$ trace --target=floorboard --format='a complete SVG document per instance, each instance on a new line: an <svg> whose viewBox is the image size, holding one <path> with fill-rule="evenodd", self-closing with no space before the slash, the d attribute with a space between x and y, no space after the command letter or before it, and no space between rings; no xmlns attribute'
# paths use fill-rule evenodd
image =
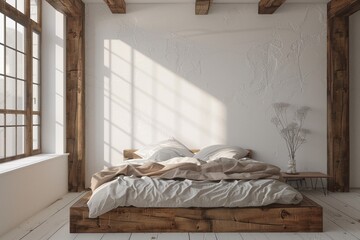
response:
<svg viewBox="0 0 360 240"><path fill-rule="evenodd" d="M61 211L68 212L70 206L80 198L84 193L68 193L45 209L41 211L15 228L11 231L4 235L0 238L1 240L26 239L27 235L37 231L44 224L49 220L57 217L56 215ZM58 228L55 230L58 230L65 222L57 225ZM39 239L41 238L36 238Z"/></svg>
<svg viewBox="0 0 360 240"><path fill-rule="evenodd" d="M216 239L219 240L243 240L242 236L238 233L216 233Z"/></svg>
<svg viewBox="0 0 360 240"><path fill-rule="evenodd" d="M107 233L105 234L104 234L102 239L100 240L130 240L131 236L131 233Z"/></svg>
<svg viewBox="0 0 360 240"><path fill-rule="evenodd" d="M360 189L352 189L350 193L330 193L326 196L320 191L303 191L304 194L319 204L323 206L324 216L324 233L138 233L74 234L69 234L69 209L72 204L84 194L80 193L69 193L45 209L23 223L6 234L0 237L1 240L102 240L286 240L343 240L360 240Z"/></svg>
<svg viewBox="0 0 360 240"><path fill-rule="evenodd" d="M189 233L190 240L216 240L216 236L215 233Z"/></svg>

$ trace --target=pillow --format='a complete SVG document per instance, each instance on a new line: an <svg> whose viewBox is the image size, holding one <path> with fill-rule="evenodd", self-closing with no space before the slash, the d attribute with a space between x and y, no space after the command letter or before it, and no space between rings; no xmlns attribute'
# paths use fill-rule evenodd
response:
<svg viewBox="0 0 360 240"><path fill-rule="evenodd" d="M240 147L235 146L223 145L212 145L202 149L197 153L193 157L201 160L208 161L215 160L222 157L226 158L230 158L239 159L246 157L248 155L249 151Z"/></svg>
<svg viewBox="0 0 360 240"><path fill-rule="evenodd" d="M145 159L149 159L157 161L163 161L176 157L193 157L194 155L187 147L175 139L170 139L163 141L156 144L146 146L143 148L136 151L135 154Z"/></svg>

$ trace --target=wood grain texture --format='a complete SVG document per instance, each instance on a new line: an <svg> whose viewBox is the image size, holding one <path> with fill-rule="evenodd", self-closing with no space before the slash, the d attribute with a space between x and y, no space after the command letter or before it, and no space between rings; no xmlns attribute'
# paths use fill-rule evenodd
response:
<svg viewBox="0 0 360 240"><path fill-rule="evenodd" d="M272 14L287 0L260 0L260 2L258 4L258 13L261 14Z"/></svg>
<svg viewBox="0 0 360 240"><path fill-rule="evenodd" d="M211 3L211 0L196 0L195 7L195 14L198 15L207 15L209 12L210 7Z"/></svg>
<svg viewBox="0 0 360 240"><path fill-rule="evenodd" d="M27 14L25 9L25 13L26 14L22 13L15 8L9 4L7 4L5 0L0 0L0 13L1 11L4 15L9 16L12 18L17 22L18 22L27 27L31 27L34 30L38 32L41 32L41 22L37 23L31 20ZM25 6L26 8L26 3Z"/></svg>
<svg viewBox="0 0 360 240"><path fill-rule="evenodd" d="M333 177L328 180L328 189L331 191L349 191L349 164L350 160L349 137L349 16L328 18L328 68L327 92L328 126L328 174Z"/></svg>
<svg viewBox="0 0 360 240"><path fill-rule="evenodd" d="M27 106L25 110L28 117L25 118L26 127L25 136L25 155L28 156L32 154L33 146L33 129L32 125L33 101L33 86L32 82L33 72L33 58L32 60L33 52L33 44L32 40L33 40L31 28L26 28L26 48L27 54L25 55L26 67L26 79L29 79L26 82L26 96L25 100L26 102L26 106Z"/></svg>
<svg viewBox="0 0 360 240"><path fill-rule="evenodd" d="M80 16L83 14L84 4L81 0L45 0L57 10L63 13L67 16Z"/></svg>
<svg viewBox="0 0 360 240"><path fill-rule="evenodd" d="M126 5L125 0L104 0L104 1L109 7L112 13L117 14L125 14L126 12Z"/></svg>
<svg viewBox="0 0 360 240"><path fill-rule="evenodd" d="M85 27L85 4L80 0L46 0L56 9L66 15L66 150L69 154L68 159L68 189L70 192L81 191L85 189L85 35L84 31Z"/></svg>
<svg viewBox="0 0 360 240"><path fill-rule="evenodd" d="M93 233L116 232L323 232L322 207L309 199L305 197L303 201L297 205L287 205L275 204L263 207L231 208L147 208L121 207L114 209L107 213L93 219L88 218L88 208L86 204L90 195L90 193L81 199L70 208L70 233Z"/></svg>
<svg viewBox="0 0 360 240"><path fill-rule="evenodd" d="M66 150L69 154L68 161L68 187L69 191L82 191L85 187L85 94L84 63L85 59L84 32L84 7L80 16L67 16L66 26L67 30L66 37L66 108Z"/></svg>
<svg viewBox="0 0 360 240"><path fill-rule="evenodd" d="M338 16L349 16L356 12L360 10L360 0L333 0L328 3L328 18L332 18Z"/></svg>

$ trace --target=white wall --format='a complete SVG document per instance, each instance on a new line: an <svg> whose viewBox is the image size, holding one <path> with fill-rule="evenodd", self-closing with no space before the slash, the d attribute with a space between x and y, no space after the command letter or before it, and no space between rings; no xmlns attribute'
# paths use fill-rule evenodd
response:
<svg viewBox="0 0 360 240"><path fill-rule="evenodd" d="M63 14L57 11L46 1L44 1L43 4L42 41L42 121L42 151L45 153L64 153L65 149L65 77L65 59L66 39L64 38L65 28L65 18Z"/></svg>
<svg viewBox="0 0 360 240"><path fill-rule="evenodd" d="M285 4L273 15L257 15L257 4L214 4L208 16L195 16L193 4L127 4L127 15L111 14L105 4L86 4L86 151L87 165L86 178L88 186L91 175L104 167L120 163L123 148L135 148L174 136L190 147L197 148L216 143L227 143L254 149L256 159L275 164L285 169L288 156L285 145L270 121L273 115L272 102L286 102L299 106L306 105L312 108L304 126L311 131L307 142L297 153L298 170L313 170L326 172L326 4Z"/></svg>
<svg viewBox="0 0 360 240"><path fill-rule="evenodd" d="M19 224L54 202L67 192L67 157L66 155L54 157L39 155L30 158L36 159L39 158L53 158L48 160L25 167L0 174L0 240L2 235ZM16 164L18 160L8 164Z"/></svg>
<svg viewBox="0 0 360 240"><path fill-rule="evenodd" d="M68 164L66 155L47 155L41 154L26 159L3 163L0 168L0 236L35 214L51 204L67 192L67 176ZM43 1L42 48L42 136L42 146L43 152L52 153L64 153L64 63L64 19L63 15L57 12L45 1ZM8 167L12 168L14 165L19 169L2 171ZM28 165L32 161L38 162L37 163ZM25 162L28 166L18 168L24 165Z"/></svg>
<svg viewBox="0 0 360 240"><path fill-rule="evenodd" d="M350 17L350 187L360 187L360 147L360 128L359 124L360 120L360 66L359 68L360 60L360 11Z"/></svg>

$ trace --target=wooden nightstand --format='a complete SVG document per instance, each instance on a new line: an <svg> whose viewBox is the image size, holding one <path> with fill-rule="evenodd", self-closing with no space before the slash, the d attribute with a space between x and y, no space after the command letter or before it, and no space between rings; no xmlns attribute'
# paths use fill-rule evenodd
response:
<svg viewBox="0 0 360 240"><path fill-rule="evenodd" d="M288 174L284 172L281 172L281 175L285 182L292 181L296 181L298 187L299 189L298 182L299 181L305 180L305 185L306 183L306 179L310 179L311 184L311 188L316 189L318 179L320 179L323 191L326 196L327 194L327 188L325 188L325 186L323 182L323 179L327 179L331 177L330 176L326 174L319 172L298 172L298 174ZM313 183L313 179L315 179L315 185Z"/></svg>

